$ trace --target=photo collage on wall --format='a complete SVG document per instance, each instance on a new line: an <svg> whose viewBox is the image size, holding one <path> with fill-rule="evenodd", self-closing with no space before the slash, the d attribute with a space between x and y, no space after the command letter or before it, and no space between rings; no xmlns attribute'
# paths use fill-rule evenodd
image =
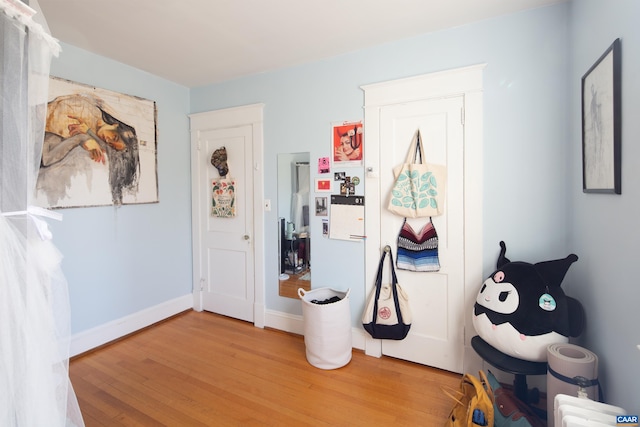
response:
<svg viewBox="0 0 640 427"><path fill-rule="evenodd" d="M323 227L323 236L335 239L356 241L364 239L364 203L363 186L359 186L361 182L361 177L356 175L348 168L362 167L363 163L364 152L363 121L346 121L331 124L331 156L318 158L318 173L320 177L315 179L315 215L322 217Z"/></svg>

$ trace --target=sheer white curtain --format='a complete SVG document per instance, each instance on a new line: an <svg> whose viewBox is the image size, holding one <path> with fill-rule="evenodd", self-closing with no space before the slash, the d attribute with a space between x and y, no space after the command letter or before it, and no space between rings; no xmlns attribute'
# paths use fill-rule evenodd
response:
<svg viewBox="0 0 640 427"><path fill-rule="evenodd" d="M69 305L66 281L60 267L62 257L50 240L51 236L42 216L56 217L54 213L30 207L41 156L51 57L59 52L59 45L32 17L33 11L17 0L0 0L0 145L0 426L80 426L84 425L68 374L69 338Z"/></svg>

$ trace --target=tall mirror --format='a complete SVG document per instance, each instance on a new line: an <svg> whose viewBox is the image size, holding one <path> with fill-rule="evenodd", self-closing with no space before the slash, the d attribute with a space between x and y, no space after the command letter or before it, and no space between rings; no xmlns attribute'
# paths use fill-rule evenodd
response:
<svg viewBox="0 0 640 427"><path fill-rule="evenodd" d="M311 240L309 223L310 213L310 153L286 153L278 155L278 225L279 295L287 297L298 298L297 288L311 290L311 265L310 248Z"/></svg>

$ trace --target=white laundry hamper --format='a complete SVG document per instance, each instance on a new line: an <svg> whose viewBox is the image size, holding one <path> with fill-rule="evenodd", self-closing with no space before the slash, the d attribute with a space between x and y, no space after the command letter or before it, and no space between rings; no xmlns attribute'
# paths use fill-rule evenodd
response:
<svg viewBox="0 0 640 427"><path fill-rule="evenodd" d="M319 288L307 292L299 287L298 294L301 299L304 325L304 338L306 349L306 358L311 365L321 369L334 369L342 367L349 363L352 357L352 335L350 305L349 295L350 289L346 291L339 291L329 288ZM321 304L312 302L317 301L321 302L329 300L335 297L339 298L338 301Z"/></svg>

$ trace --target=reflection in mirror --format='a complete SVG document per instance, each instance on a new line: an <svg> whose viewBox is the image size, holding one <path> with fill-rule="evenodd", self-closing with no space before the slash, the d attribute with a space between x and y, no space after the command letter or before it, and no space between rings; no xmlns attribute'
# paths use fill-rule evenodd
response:
<svg viewBox="0 0 640 427"><path fill-rule="evenodd" d="M278 231L279 240L278 244L279 264L279 294L286 297L299 298L297 291L300 287L308 291L311 287L310 229L309 225L310 175L309 153L278 154Z"/></svg>

